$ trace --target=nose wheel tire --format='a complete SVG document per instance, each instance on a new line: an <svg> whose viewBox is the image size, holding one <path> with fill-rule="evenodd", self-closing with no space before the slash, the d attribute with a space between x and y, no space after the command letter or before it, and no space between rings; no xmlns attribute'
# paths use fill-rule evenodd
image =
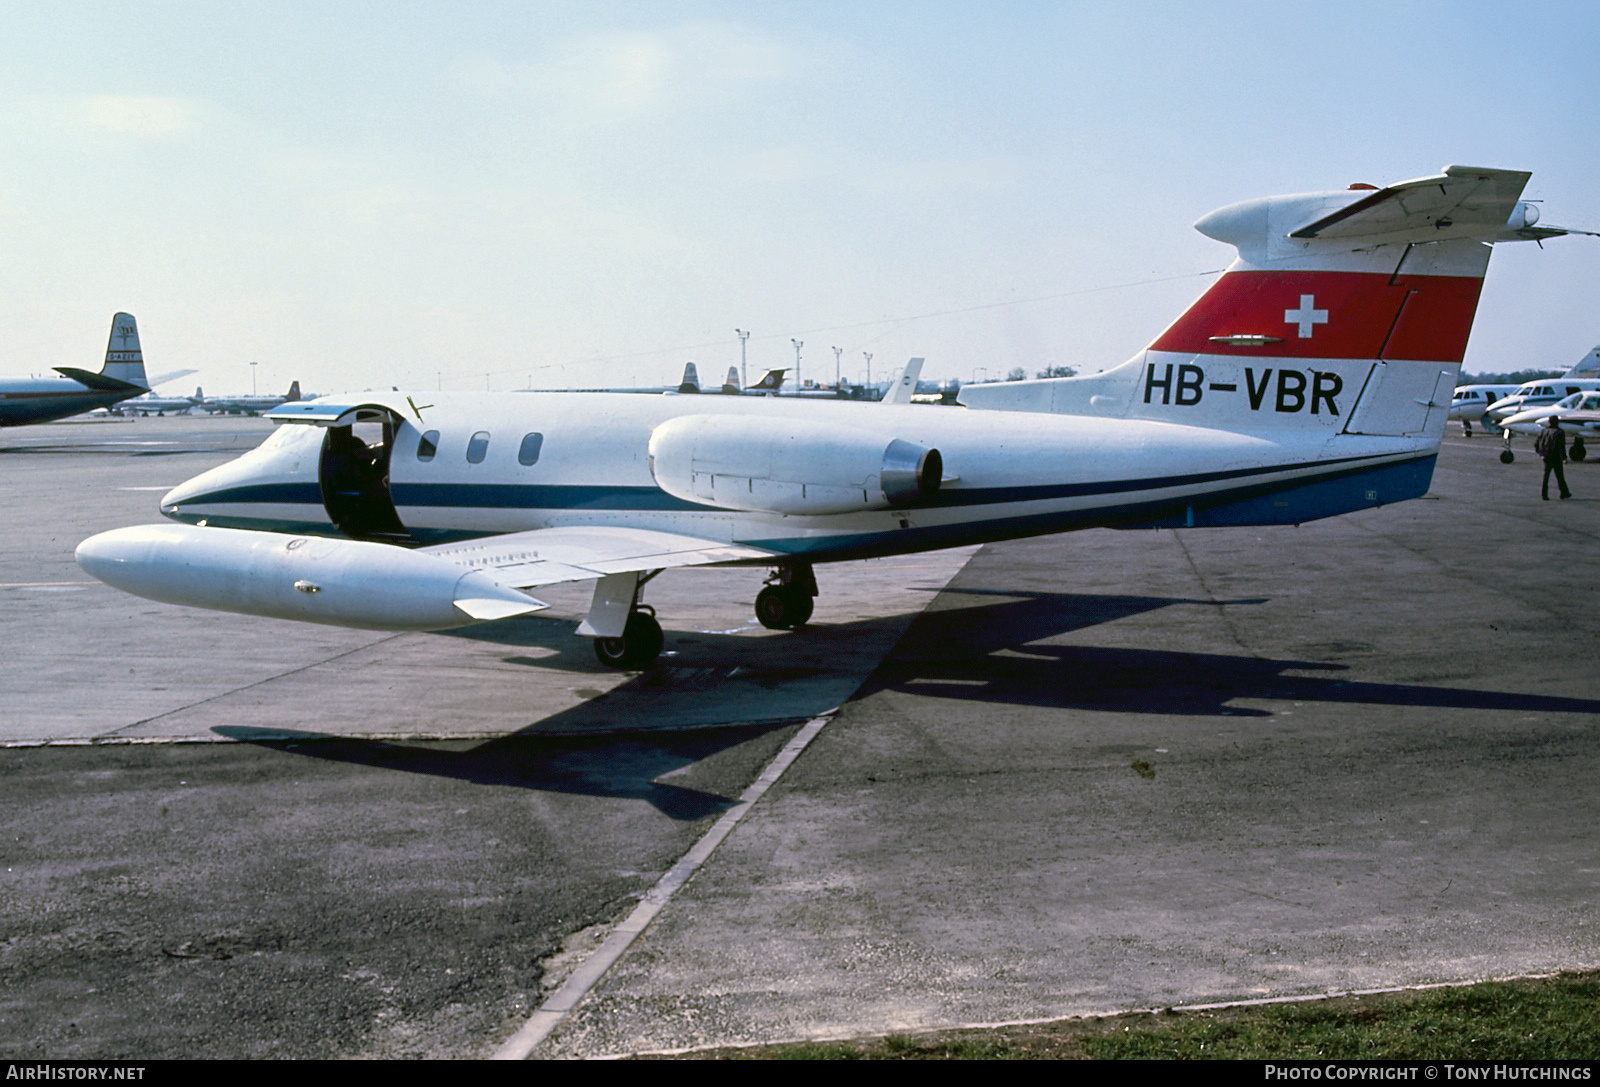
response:
<svg viewBox="0 0 1600 1087"><path fill-rule="evenodd" d="M785 630L801 626L811 618L814 607L814 600L811 594L798 586L768 586L759 593L755 603L755 610L758 621L767 628Z"/></svg>
<svg viewBox="0 0 1600 1087"><path fill-rule="evenodd" d="M1514 461L1514 453L1509 449L1503 449L1499 456L1501 462L1508 465Z"/></svg>
<svg viewBox="0 0 1600 1087"><path fill-rule="evenodd" d="M1587 453L1585 443L1580 439L1575 439L1569 452L1569 458L1573 461L1580 462L1586 459Z"/></svg>
<svg viewBox="0 0 1600 1087"><path fill-rule="evenodd" d="M646 668L656 660L664 646L664 636L658 621L649 613L637 610L631 613L622 635L618 637L601 637L594 640L595 655L603 666L622 670L638 670Z"/></svg>

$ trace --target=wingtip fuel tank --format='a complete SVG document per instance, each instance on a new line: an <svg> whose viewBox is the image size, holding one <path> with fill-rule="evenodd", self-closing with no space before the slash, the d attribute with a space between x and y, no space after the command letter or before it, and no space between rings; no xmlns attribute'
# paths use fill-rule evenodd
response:
<svg viewBox="0 0 1600 1087"><path fill-rule="evenodd" d="M366 629L405 631L441 630L538 611L546 605L479 572L429 554L379 543L177 524L151 524L112 530L87 539L78 546L75 559L87 573L123 591L160 602L246 614Z"/></svg>

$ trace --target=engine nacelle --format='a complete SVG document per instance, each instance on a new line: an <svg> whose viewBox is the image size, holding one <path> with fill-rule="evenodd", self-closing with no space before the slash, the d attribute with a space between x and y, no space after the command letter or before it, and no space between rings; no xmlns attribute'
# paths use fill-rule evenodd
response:
<svg viewBox="0 0 1600 1087"><path fill-rule="evenodd" d="M655 427L649 445L651 471L660 489L680 499L736 510L801 515L823 515L912 506L929 501L938 491L944 468L939 451L863 429L802 420L741 415L696 415L676 418Z"/></svg>

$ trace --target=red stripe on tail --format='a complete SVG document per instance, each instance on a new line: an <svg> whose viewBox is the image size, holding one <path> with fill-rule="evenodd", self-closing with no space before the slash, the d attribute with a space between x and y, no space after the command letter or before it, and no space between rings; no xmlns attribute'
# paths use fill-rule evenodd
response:
<svg viewBox="0 0 1600 1087"><path fill-rule="evenodd" d="M1481 276L1393 276L1381 273L1314 271L1238 271L1226 273L1150 346L1151 350L1236 356L1341 359L1406 359L1445 362L1462 361L1482 285ZM1269 341L1253 346L1229 345L1214 337L1272 337Z"/></svg>

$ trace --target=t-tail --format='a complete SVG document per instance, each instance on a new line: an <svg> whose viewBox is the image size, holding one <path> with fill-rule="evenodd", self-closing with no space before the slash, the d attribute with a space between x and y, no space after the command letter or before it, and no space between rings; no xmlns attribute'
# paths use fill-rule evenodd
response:
<svg viewBox="0 0 1600 1087"><path fill-rule="evenodd" d="M1237 248L1237 258L1218 280L1141 354L1116 369L1082 377L966 386L960 398L969 407L1151 419L1256 434L1271 440L1362 435L1409 439L1413 448L1438 447L1494 242L1541 239L1575 231L1537 226L1538 208L1520 199L1530 173L1449 165L1441 174L1381 188L1359 184L1342 191L1261 198L1224 207L1198 220L1197 231Z"/></svg>
<svg viewBox="0 0 1600 1087"><path fill-rule="evenodd" d="M55 367L56 371L94 390L109 392L148 392L150 387L146 376L135 317L126 313L116 313L113 318L106 352L102 368L98 373L71 367Z"/></svg>

